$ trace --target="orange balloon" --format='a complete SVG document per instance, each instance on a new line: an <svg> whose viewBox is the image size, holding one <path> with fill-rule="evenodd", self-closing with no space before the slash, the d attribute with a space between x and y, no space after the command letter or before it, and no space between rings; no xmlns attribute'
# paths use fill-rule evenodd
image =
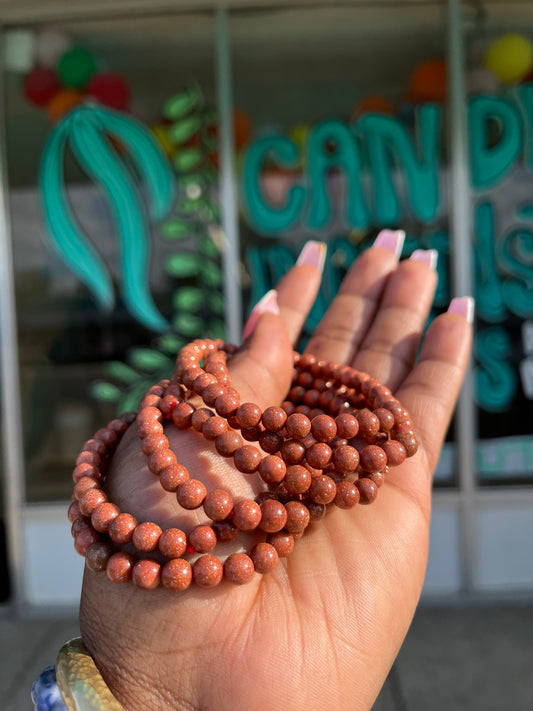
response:
<svg viewBox="0 0 533 711"><path fill-rule="evenodd" d="M63 89L56 94L49 102L47 105L47 111L49 119L54 123L60 119L70 110L81 102L83 98L83 94L80 92L73 89Z"/></svg>
<svg viewBox="0 0 533 711"><path fill-rule="evenodd" d="M381 96L367 96L360 100L353 108L350 114L350 120L354 120L366 113L376 113L388 115L395 115L395 108L392 102L386 98Z"/></svg>
<svg viewBox="0 0 533 711"><path fill-rule="evenodd" d="M416 103L424 103L429 102L442 103L446 100L447 92L447 70L445 62L442 59L425 61L416 68L411 76L408 93L410 100Z"/></svg>
<svg viewBox="0 0 533 711"><path fill-rule="evenodd" d="M248 115L240 109L236 109L233 115L235 148L238 152L250 139L252 134L252 122Z"/></svg>

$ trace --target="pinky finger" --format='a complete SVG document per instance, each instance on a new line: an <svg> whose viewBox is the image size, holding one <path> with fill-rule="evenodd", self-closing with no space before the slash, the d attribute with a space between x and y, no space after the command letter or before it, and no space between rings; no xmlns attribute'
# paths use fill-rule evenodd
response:
<svg viewBox="0 0 533 711"><path fill-rule="evenodd" d="M419 360L396 394L401 403L406 407L413 419L421 444L425 450L432 472L437 461L442 443L451 417L466 370L471 349L473 312L474 302L470 296L453 299L447 312L437 317L430 326L424 339Z"/></svg>

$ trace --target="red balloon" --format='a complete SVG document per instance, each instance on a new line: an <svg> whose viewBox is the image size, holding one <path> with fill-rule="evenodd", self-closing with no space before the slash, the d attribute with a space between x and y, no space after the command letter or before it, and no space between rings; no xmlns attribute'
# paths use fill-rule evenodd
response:
<svg viewBox="0 0 533 711"><path fill-rule="evenodd" d="M60 89L59 82L55 73L52 69L45 67L40 67L35 69L25 78L24 87L25 94L28 100L37 107L45 106L54 96Z"/></svg>
<svg viewBox="0 0 533 711"><path fill-rule="evenodd" d="M92 77L87 88L87 94L106 106L118 110L127 110L130 98L130 91L128 85L122 77L116 74L110 73L100 73Z"/></svg>

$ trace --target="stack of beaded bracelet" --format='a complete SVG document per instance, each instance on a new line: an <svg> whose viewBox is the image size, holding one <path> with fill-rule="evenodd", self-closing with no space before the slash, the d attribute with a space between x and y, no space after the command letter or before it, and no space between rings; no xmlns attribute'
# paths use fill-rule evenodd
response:
<svg viewBox="0 0 533 711"><path fill-rule="evenodd" d="M267 573L275 567L280 557L288 556L310 522L320 520L332 504L344 509L374 501L390 466L397 466L418 450L410 416L385 386L375 379L348 366L322 361L308 354L294 354L293 382L285 402L262 410L252 402L241 403L238 392L231 387L227 364L237 349L219 340L197 340L183 348L177 356L175 375L149 388L136 415L131 413L114 420L85 443L73 473L74 494L69 513L76 549L94 572L105 571L111 580L120 584L131 580L142 589L152 589L160 585L172 590L185 590L192 581L205 588L217 585L223 578L238 585L252 580L254 572ZM154 522L140 522L108 500L102 488L109 460L122 435L134 419L148 466L165 491L174 493L180 506L188 510L202 508L208 521L186 532L176 527L163 530ZM192 429L211 441L219 455L232 459L237 470L247 475L258 474L266 487L254 499L235 500L226 489L207 490L202 482L192 478L170 448L164 427L173 425L180 430ZM211 552L217 544L232 541L242 532L255 532L257 540L249 552L231 553L223 562ZM120 547L130 544L140 554L137 558ZM193 405L200 397L205 407Z"/></svg>

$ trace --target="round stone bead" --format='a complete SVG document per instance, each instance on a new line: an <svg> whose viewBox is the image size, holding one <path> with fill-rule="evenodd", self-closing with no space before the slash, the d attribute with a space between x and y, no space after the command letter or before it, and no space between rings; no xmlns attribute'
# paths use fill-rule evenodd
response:
<svg viewBox="0 0 533 711"><path fill-rule="evenodd" d="M266 408L262 415L262 422L266 430L270 432L277 432L284 427L285 423L287 420L287 414L282 407L271 406L271 407Z"/></svg>
<svg viewBox="0 0 533 711"><path fill-rule="evenodd" d="M91 516L91 523L95 530L101 533L107 533L111 522L120 514L119 508L115 505L109 502L104 502L97 507L93 512Z"/></svg>
<svg viewBox="0 0 533 711"><path fill-rule="evenodd" d="M72 478L75 483L83 477L91 477L98 481L102 478L99 469L95 465L84 462L85 463L78 464L73 471Z"/></svg>
<svg viewBox="0 0 533 711"><path fill-rule="evenodd" d="M348 445L343 445L335 449L333 453L333 464L336 470L342 474L346 474L354 472L358 466L360 457L358 452L355 448Z"/></svg>
<svg viewBox="0 0 533 711"><path fill-rule="evenodd" d="M137 521L130 513L121 513L109 523L108 533L111 539L114 543L121 544L126 544L132 541L133 533L137 525Z"/></svg>
<svg viewBox="0 0 533 711"><path fill-rule="evenodd" d="M244 584L252 580L254 573L254 565L251 557L243 553L232 553L226 560L223 566L224 578L234 584Z"/></svg>
<svg viewBox="0 0 533 711"><path fill-rule="evenodd" d="M169 445L168 438L163 434L154 434L152 435L147 435L141 442L141 449L143 453L147 456L149 456L153 453L161 449L168 449Z"/></svg>
<svg viewBox="0 0 533 711"><path fill-rule="evenodd" d="M99 542L101 537L91 526L77 532L74 538L74 546L77 553L85 558L91 546Z"/></svg>
<svg viewBox="0 0 533 711"><path fill-rule="evenodd" d="M201 372L194 381L192 385L192 390L197 394L201 395L208 386L217 383L216 377L212 374L205 372Z"/></svg>
<svg viewBox="0 0 533 711"><path fill-rule="evenodd" d="M234 505L234 510L232 520L237 529L244 531L254 530L260 523L262 514L260 506L254 501L245 499L238 502Z"/></svg>
<svg viewBox="0 0 533 711"><path fill-rule="evenodd" d="M121 551L113 554L108 560L106 568L106 573L109 579L113 582L122 584L131 581L132 573L135 562L133 556L127 553Z"/></svg>
<svg viewBox="0 0 533 711"><path fill-rule="evenodd" d="M176 455L168 448L166 449L159 449L151 454L148 458L148 467L154 475L159 476L166 467L177 464Z"/></svg>
<svg viewBox="0 0 533 711"><path fill-rule="evenodd" d="M223 417L227 417L234 414L240 405L240 399L235 394L227 392L217 398L214 406L217 414Z"/></svg>
<svg viewBox="0 0 533 711"><path fill-rule="evenodd" d="M286 465L282 459L273 455L266 455L261 461L258 468L259 474L265 483L269 484L275 484L280 482L284 479L286 472Z"/></svg>
<svg viewBox="0 0 533 711"><path fill-rule="evenodd" d="M380 471L378 472L373 472L369 473L365 472L364 476L367 477L375 483L378 488L380 488L383 484L385 480L385 476L384 472Z"/></svg>
<svg viewBox="0 0 533 711"><path fill-rule="evenodd" d="M332 451L330 446L323 442L317 442L307 449L305 454L306 462L312 467L316 469L323 469L330 463L332 456Z"/></svg>
<svg viewBox="0 0 533 711"><path fill-rule="evenodd" d="M204 423L202 429L202 433L204 437L208 440L215 440L218 436L222 434L228 430L228 423L222 417L214 416L207 419Z"/></svg>
<svg viewBox="0 0 533 711"><path fill-rule="evenodd" d="M105 571L108 562L112 554L112 550L109 544L98 542L91 545L87 551L86 556L86 562L88 567L94 572L101 572Z"/></svg>
<svg viewBox="0 0 533 711"><path fill-rule="evenodd" d="M206 488L202 482L198 480L191 479L184 482L178 487L177 494L178 503L184 508L188 510L193 510L199 508L202 504L207 493Z"/></svg>
<svg viewBox="0 0 533 711"><path fill-rule="evenodd" d="M83 444L82 450L87 451L91 451L96 452L102 456L106 454L108 448L102 439L90 439Z"/></svg>
<svg viewBox="0 0 533 711"><path fill-rule="evenodd" d="M162 532L158 543L159 551L165 556L172 559L181 557L185 553L187 545L187 536L181 529L175 528L169 528Z"/></svg>
<svg viewBox="0 0 533 711"><path fill-rule="evenodd" d="M335 421L329 415L319 415L311 420L311 430L314 438L319 442L324 442L326 443L332 440L337 434L337 427Z"/></svg>
<svg viewBox="0 0 533 711"><path fill-rule="evenodd" d="M309 434L311 430L311 422L307 416L301 413L295 412L288 417L285 425L288 436L294 439L301 440Z"/></svg>
<svg viewBox="0 0 533 711"><path fill-rule="evenodd" d="M305 447L297 440L285 440L280 447L280 453L282 458L287 465L293 465L301 463L304 459L305 455Z"/></svg>
<svg viewBox="0 0 533 711"><path fill-rule="evenodd" d="M304 531L308 525L310 520L310 516L309 511L305 505L298 501L290 501L285 504L285 508L287 515L285 527L289 533L298 533Z"/></svg>
<svg viewBox="0 0 533 711"><path fill-rule="evenodd" d="M235 467L242 473L250 474L256 471L260 464L262 459L261 452L254 445L243 445L234 452L234 459Z"/></svg>
<svg viewBox="0 0 533 711"><path fill-rule="evenodd" d="M161 578L161 566L159 562L151 559L143 559L135 563L132 572L132 579L137 587L147 590L154 589L159 586Z"/></svg>
<svg viewBox="0 0 533 711"><path fill-rule="evenodd" d="M141 552L149 552L153 551L157 548L162 531L160 527L156 524L151 522L143 522L136 527L133 533L132 540L133 545Z"/></svg>
<svg viewBox="0 0 533 711"><path fill-rule="evenodd" d="M213 522L212 527L215 532L218 542L223 543L227 543L236 539L239 533L239 529L235 525L230 519L224 519L226 520Z"/></svg>
<svg viewBox="0 0 533 711"><path fill-rule="evenodd" d="M252 442L257 442L263 430L261 425L255 427L246 429L246 428L241 429L241 434L243 438L247 441Z"/></svg>
<svg viewBox="0 0 533 711"><path fill-rule="evenodd" d="M287 521L287 512L285 506L275 499L270 499L263 502L260 507L262 515L259 527L266 532L276 532L284 528Z"/></svg>
<svg viewBox="0 0 533 711"><path fill-rule="evenodd" d="M77 500L73 500L68 509L68 520L72 523L82 515L79 509L79 503Z"/></svg>
<svg viewBox="0 0 533 711"><path fill-rule="evenodd" d="M238 448L242 446L242 437L236 432L232 431L228 431L218 436L215 440L215 446L218 452L221 456L228 457L232 456Z"/></svg>
<svg viewBox="0 0 533 711"><path fill-rule="evenodd" d="M387 400L383 405L383 407L389 410L393 414L395 421L396 425L409 420L409 414L405 408L395 399Z"/></svg>
<svg viewBox="0 0 533 711"><path fill-rule="evenodd" d="M267 544L269 544L276 550L278 557L286 557L290 555L294 548L294 536L285 530L268 534L267 539Z"/></svg>
<svg viewBox="0 0 533 711"><path fill-rule="evenodd" d="M310 514L310 522L317 522L324 518L326 513L326 509L325 505L316 502L309 498L306 498L303 502L308 509Z"/></svg>
<svg viewBox="0 0 533 711"><path fill-rule="evenodd" d="M233 508L233 500L231 495L223 489L216 489L209 492L204 499L203 506L206 516L213 521L221 521L225 519L230 515Z"/></svg>
<svg viewBox="0 0 533 711"><path fill-rule="evenodd" d="M361 450L360 455L360 462L363 469L371 473L382 471L387 465L387 458L385 452L381 447L374 445L368 445Z"/></svg>
<svg viewBox="0 0 533 711"><path fill-rule="evenodd" d="M368 478L360 478L355 484L359 492L360 496L360 504L368 505L374 501L377 496L378 488L372 480Z"/></svg>
<svg viewBox="0 0 533 711"><path fill-rule="evenodd" d="M91 516L92 514L99 505L107 501L107 496L101 489L93 488L86 491L79 500L79 505L81 513L86 516Z"/></svg>
<svg viewBox="0 0 533 711"><path fill-rule="evenodd" d="M187 550L188 553L207 553L215 547L217 540L216 535L211 526L205 525L198 525L189 534Z"/></svg>
<svg viewBox="0 0 533 711"><path fill-rule="evenodd" d="M172 413L172 420L174 424L178 429L183 430L187 429L191 427L191 419L194 409L189 403L181 402L175 408Z"/></svg>
<svg viewBox="0 0 533 711"><path fill-rule="evenodd" d="M309 495L314 502L325 505L334 500L336 493L336 484L331 478L325 475L313 477L309 488Z"/></svg>
<svg viewBox="0 0 533 711"><path fill-rule="evenodd" d="M411 457L417 452L418 448L418 443L414 434L400 432L395 436L395 440L401 444L402 444L405 449L407 457Z"/></svg>
<svg viewBox="0 0 533 711"><path fill-rule="evenodd" d="M341 481L337 486L334 502L340 509L349 509L356 505L359 501L360 495L358 488L351 482L345 481Z"/></svg>
<svg viewBox="0 0 533 711"><path fill-rule="evenodd" d="M291 494L302 494L306 492L311 484L311 474L305 467L298 465L292 465L287 468L284 484L288 493Z"/></svg>
<svg viewBox="0 0 533 711"><path fill-rule="evenodd" d="M170 590L182 591L188 588L191 582L192 576L192 570L189 562L181 558L174 558L166 563L163 567L161 573L161 582L164 587Z"/></svg>
<svg viewBox="0 0 533 711"><path fill-rule="evenodd" d="M207 554L200 557L196 560L192 567L193 580L199 587L213 587L220 583L223 575L223 566L219 559L215 556Z"/></svg>
<svg viewBox="0 0 533 711"><path fill-rule="evenodd" d="M258 442L262 449L269 454L277 453L284 441L282 435L278 432L272 432L265 430L260 433Z"/></svg>
<svg viewBox="0 0 533 711"><path fill-rule="evenodd" d="M99 483L94 477L84 476L79 479L76 483L74 489L74 495L79 501L85 493L91 489L96 488L100 490Z"/></svg>
<svg viewBox="0 0 533 711"><path fill-rule="evenodd" d="M108 429L115 431L119 437L122 437L128 428L128 425L123 419L117 418L111 421L107 424Z"/></svg>
<svg viewBox="0 0 533 711"><path fill-rule="evenodd" d="M384 452L385 452L387 459L387 464L390 466L397 466L403 463L406 458L406 451L404 446L400 442L393 440L389 440L381 445Z"/></svg>
<svg viewBox="0 0 533 711"><path fill-rule="evenodd" d="M378 433L380 426L380 421L369 409L364 409L357 413L357 418L359 425L359 435L364 438L367 439L372 437Z"/></svg>
<svg viewBox="0 0 533 711"><path fill-rule="evenodd" d="M82 451L77 457L75 462L76 466L84 463L93 464L96 468L100 468L102 464L102 457L96 452Z"/></svg>
<svg viewBox="0 0 533 711"><path fill-rule="evenodd" d="M273 545L263 542L262 542L255 545L250 552L250 557L252 560L255 570L259 573L264 574L269 572L275 568L278 562L279 557L277 552Z"/></svg>
<svg viewBox="0 0 533 711"><path fill-rule="evenodd" d="M191 420L191 425L194 430L198 432L202 432L206 421L214 416L212 412L207 408L199 408L192 413Z"/></svg>
<svg viewBox="0 0 533 711"><path fill-rule="evenodd" d="M240 405L236 413L236 417L240 428L250 429L256 427L261 420L262 413L259 406L251 402L247 402Z"/></svg>
<svg viewBox="0 0 533 711"><path fill-rule="evenodd" d="M389 432L394 425L395 420L393 414L388 409L382 408L378 408L374 410L374 414L378 419L380 423L380 430L383 432Z"/></svg>
<svg viewBox="0 0 533 711"><path fill-rule="evenodd" d="M97 431L94 436L94 439L101 440L104 444L106 448L110 448L115 446L118 441L118 436L116 432L106 427L98 430Z"/></svg>
<svg viewBox="0 0 533 711"><path fill-rule="evenodd" d="M356 436L359 430L359 423L357 419L354 415L348 413L344 413L339 415L334 419L337 426L337 436L346 439L350 439Z"/></svg>
<svg viewBox="0 0 533 711"><path fill-rule="evenodd" d="M182 483L189 480L189 472L184 466L178 463L173 463L162 470L159 476L159 480L162 487L166 491L174 493Z"/></svg>
<svg viewBox="0 0 533 711"><path fill-rule="evenodd" d="M213 407L218 397L219 397L225 393L226 389L221 383L217 382L213 384L206 387L202 394L202 398L204 402L207 407Z"/></svg>

